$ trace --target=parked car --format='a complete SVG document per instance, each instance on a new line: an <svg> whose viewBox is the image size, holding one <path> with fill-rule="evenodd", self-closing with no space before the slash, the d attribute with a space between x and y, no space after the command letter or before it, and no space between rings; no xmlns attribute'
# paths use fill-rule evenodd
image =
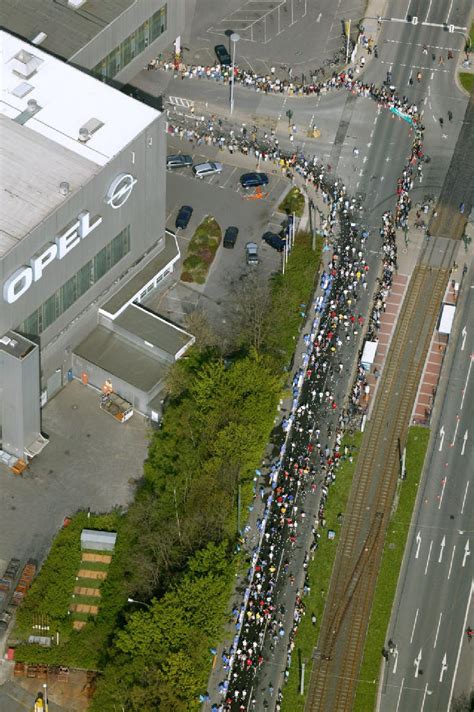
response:
<svg viewBox="0 0 474 712"><path fill-rule="evenodd" d="M226 66L231 65L231 57L227 49L223 44L215 45L215 52L218 60L221 65Z"/></svg>
<svg viewBox="0 0 474 712"><path fill-rule="evenodd" d="M192 156L185 154L179 154L175 155L171 155L167 156L166 167L170 169L183 167L192 166L193 162Z"/></svg>
<svg viewBox="0 0 474 712"><path fill-rule="evenodd" d="M260 186L267 185L269 181L267 174L260 172L252 172L244 174L240 177L240 182L243 188L257 187Z"/></svg>
<svg viewBox="0 0 474 712"><path fill-rule="evenodd" d="M279 252L282 252L285 248L285 240L277 234L269 231L264 234L262 238L267 244Z"/></svg>
<svg viewBox="0 0 474 712"><path fill-rule="evenodd" d="M231 226L226 229L224 236L223 243L223 247L228 248L233 248L235 245L238 233L238 228L234 226Z"/></svg>
<svg viewBox="0 0 474 712"><path fill-rule="evenodd" d="M177 229L184 229L188 226L191 216L193 212L193 208L187 205L183 205L180 209L176 218L175 225Z"/></svg>
<svg viewBox="0 0 474 712"><path fill-rule="evenodd" d="M202 178L208 175L216 174L220 174L223 169L223 165L218 162L208 162L204 163L193 165L193 171L196 177Z"/></svg>
<svg viewBox="0 0 474 712"><path fill-rule="evenodd" d="M248 242L246 245L246 261L248 265L254 265L258 264L259 260L258 255L258 247L256 243L252 242Z"/></svg>

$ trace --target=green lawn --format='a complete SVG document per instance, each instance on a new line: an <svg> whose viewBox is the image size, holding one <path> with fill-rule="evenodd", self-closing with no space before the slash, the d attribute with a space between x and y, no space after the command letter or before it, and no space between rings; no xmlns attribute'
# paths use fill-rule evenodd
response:
<svg viewBox="0 0 474 712"><path fill-rule="evenodd" d="M470 93L474 90L474 73L460 72L459 77L460 81L464 89Z"/></svg>
<svg viewBox="0 0 474 712"><path fill-rule="evenodd" d="M370 712L375 706L378 679L381 667L381 652L386 642L386 634L389 623L405 547L430 434L428 429L416 426L409 429L406 461L407 479L398 483L397 497L398 501L396 510L388 528L381 565L371 615L354 707L354 712Z"/></svg>
<svg viewBox="0 0 474 712"><path fill-rule="evenodd" d="M301 217L304 210L305 200L304 196L297 186L290 189L290 190L283 200L279 206L279 210L288 214L292 214L295 213L297 217Z"/></svg>
<svg viewBox="0 0 474 712"><path fill-rule="evenodd" d="M335 484L331 486L327 502L326 511L327 528L321 531L321 537L318 550L308 569L311 591L304 599L306 611L298 630L288 682L284 689L282 712L303 712L312 666L312 656L317 640L324 606L332 572L341 526L337 515L345 512L353 475L356 467L358 450L362 439L362 433L358 432L351 437L347 436L342 443L354 447L353 462L345 461L339 468ZM306 662L305 679L305 696L299 694L301 662ZM327 537L327 529L336 530L336 538L331 542ZM312 624L311 618L313 612L317 618L316 626Z"/></svg>
<svg viewBox="0 0 474 712"><path fill-rule="evenodd" d="M189 243L187 256L183 262L183 268L181 276L181 280L187 282L194 282L200 284L204 284L209 268L213 261L221 240L221 228L215 219L211 216L207 216L198 227L195 232Z"/></svg>

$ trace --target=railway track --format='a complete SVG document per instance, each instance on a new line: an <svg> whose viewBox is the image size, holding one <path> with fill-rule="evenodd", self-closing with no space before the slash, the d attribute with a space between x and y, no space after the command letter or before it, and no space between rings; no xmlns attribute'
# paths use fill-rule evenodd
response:
<svg viewBox="0 0 474 712"><path fill-rule="evenodd" d="M399 473L399 443L404 444L419 382L457 245L453 240L434 240L427 245L413 273L387 357L373 412L362 442L343 526L325 609L305 708L306 712L349 712L352 708L363 652L368 623L388 524Z"/></svg>

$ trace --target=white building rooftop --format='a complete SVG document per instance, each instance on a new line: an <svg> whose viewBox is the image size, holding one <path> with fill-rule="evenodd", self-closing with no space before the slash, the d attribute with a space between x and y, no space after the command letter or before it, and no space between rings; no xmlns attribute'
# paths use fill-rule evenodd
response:
<svg viewBox="0 0 474 712"><path fill-rule="evenodd" d="M69 184L69 196L87 182L159 116L159 112L133 99L34 46L0 30L0 204L0 257L4 254L66 199L58 187L63 181Z"/></svg>

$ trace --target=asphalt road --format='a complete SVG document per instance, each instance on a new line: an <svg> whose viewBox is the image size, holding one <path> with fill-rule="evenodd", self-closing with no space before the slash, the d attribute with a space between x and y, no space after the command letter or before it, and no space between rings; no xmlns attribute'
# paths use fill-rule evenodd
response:
<svg viewBox="0 0 474 712"><path fill-rule="evenodd" d="M466 303L457 318L456 333L450 346L455 355L449 374L446 392L425 470L424 484L418 498L418 506L405 556L390 633L396 649L385 666L379 708L385 712L441 712L449 709L458 669L462 672L456 694L463 690L469 693L472 687L473 653L464 633L466 626L474 623L467 613L474 593L472 548L473 474L474 450L471 430L474 417L474 289L472 272L464 287L467 294Z"/></svg>
<svg viewBox="0 0 474 712"><path fill-rule="evenodd" d="M262 73L270 73L272 66L279 75L288 77L288 70L292 70L293 78L320 66L323 59L332 57L343 45L343 19L352 19L355 23L363 16L367 0L265 0L213 0L191 0L188 4L188 17L192 18L187 24L183 39L184 61L207 64L215 62L214 46L222 43L230 50L229 32L239 33L240 39L236 47L236 59L241 66Z"/></svg>

